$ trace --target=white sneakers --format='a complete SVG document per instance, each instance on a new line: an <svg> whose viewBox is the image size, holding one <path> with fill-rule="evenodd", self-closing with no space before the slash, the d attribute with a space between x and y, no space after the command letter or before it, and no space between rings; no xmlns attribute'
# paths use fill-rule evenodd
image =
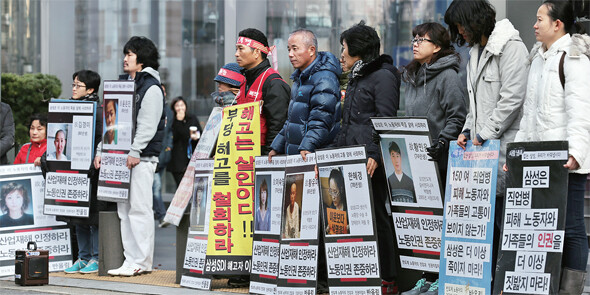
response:
<svg viewBox="0 0 590 295"><path fill-rule="evenodd" d="M136 268L123 264L122 266L116 269L114 269L108 270L108 274L112 276L134 276L144 274L151 273L151 271L144 270L140 268Z"/></svg>

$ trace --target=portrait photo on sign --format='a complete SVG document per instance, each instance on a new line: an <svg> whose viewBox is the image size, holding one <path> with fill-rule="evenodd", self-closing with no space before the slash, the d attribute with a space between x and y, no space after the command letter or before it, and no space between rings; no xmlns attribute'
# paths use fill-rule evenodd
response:
<svg viewBox="0 0 590 295"><path fill-rule="evenodd" d="M392 203L417 203L416 195L414 186L414 182L412 178L411 168L407 150L406 140L402 138L381 138L381 146L385 170Z"/></svg>
<svg viewBox="0 0 590 295"><path fill-rule="evenodd" d="M12 180L0 181L0 228L3 228L16 226L33 225L34 223L34 210L30 179L22 179L18 180Z"/></svg>
<svg viewBox="0 0 590 295"><path fill-rule="evenodd" d="M271 230L271 196L272 188L271 175L261 175L257 174L256 176L255 217L254 216L255 227L254 225L255 232L267 232Z"/></svg>
<svg viewBox="0 0 590 295"><path fill-rule="evenodd" d="M299 174L293 174L285 176L285 185L283 203L283 213L282 218L283 220L282 239L296 239L300 238L301 215L303 187L304 173Z"/></svg>
<svg viewBox="0 0 590 295"><path fill-rule="evenodd" d="M72 123L48 123L47 130L47 160L58 161L71 161L71 144L67 144L72 141L72 135L69 133L72 129Z"/></svg>
<svg viewBox="0 0 590 295"><path fill-rule="evenodd" d="M198 231L204 228L206 213L206 204L209 198L208 197L208 177L195 177L194 188L191 204L190 219L190 226L196 226Z"/></svg>
<svg viewBox="0 0 590 295"><path fill-rule="evenodd" d="M342 166L333 166L331 167L322 167L319 171L319 176L321 191L324 227L326 235L333 235L350 234L346 191L346 186Z"/></svg>
<svg viewBox="0 0 590 295"><path fill-rule="evenodd" d="M117 137L118 130L117 126L118 122L118 99L105 99L103 106L103 128L104 132L103 137L103 144L109 144L116 145L118 140L118 135Z"/></svg>

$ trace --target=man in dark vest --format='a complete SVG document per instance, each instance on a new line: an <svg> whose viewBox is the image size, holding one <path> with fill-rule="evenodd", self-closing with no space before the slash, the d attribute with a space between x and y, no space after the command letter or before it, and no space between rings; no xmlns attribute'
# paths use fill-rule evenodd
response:
<svg viewBox="0 0 590 295"><path fill-rule="evenodd" d="M246 83L243 83L238 94L237 99L238 104L248 103L256 101L263 101L261 116L261 146L262 154L268 154L270 150L270 146L274 139L280 131L284 124L287 118L287 114L290 97L290 87L270 65L267 56L271 50L268 46L268 41L265 35L257 29L250 28L240 31L236 47L236 61L238 65L244 68L242 72L246 78Z"/></svg>
<svg viewBox="0 0 590 295"><path fill-rule="evenodd" d="M128 203L118 203L118 215L121 220L121 235L124 251L125 260L122 266L108 271L110 275L130 276L152 272L154 245L154 230L152 185L157 164L162 145L165 122L165 114L163 109L165 104L163 90L160 83L159 68L159 53L153 42L147 38L134 36L124 45L124 71L127 75L121 75L120 79L134 80L136 89L135 106L135 133L127 159L126 166L132 170ZM95 159L95 165L98 169L100 165L100 149Z"/></svg>

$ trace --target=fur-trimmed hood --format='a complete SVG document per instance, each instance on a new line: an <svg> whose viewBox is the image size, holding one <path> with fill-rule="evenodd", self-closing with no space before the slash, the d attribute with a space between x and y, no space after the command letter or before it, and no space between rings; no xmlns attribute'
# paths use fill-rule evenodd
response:
<svg viewBox="0 0 590 295"><path fill-rule="evenodd" d="M569 48L564 48L560 47L556 49L559 51L567 51L570 57L578 57L582 55L587 55L590 59L590 37L586 34L574 34L570 36L571 42ZM530 65L534 59L538 54L542 54L546 51L542 48L542 42L536 42L529 54L528 61ZM554 45L559 45L558 43Z"/></svg>
<svg viewBox="0 0 590 295"><path fill-rule="evenodd" d="M494 29L488 39L488 41L484 49L494 55L500 55L503 51L504 47L508 41L514 40L518 41L522 41L519 35L519 31L515 29L511 22L507 18L496 22Z"/></svg>

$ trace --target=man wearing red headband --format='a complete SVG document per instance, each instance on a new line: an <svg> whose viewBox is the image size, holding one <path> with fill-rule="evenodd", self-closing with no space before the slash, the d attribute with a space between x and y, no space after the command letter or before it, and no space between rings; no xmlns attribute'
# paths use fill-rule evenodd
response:
<svg viewBox="0 0 590 295"><path fill-rule="evenodd" d="M290 97L290 87L272 67L266 57L270 51L267 39L265 35L257 29L250 28L240 31L236 47L236 61L238 65L244 68L242 72L246 78L246 83L243 83L238 94L237 103L240 104L258 101L263 101L261 116L261 146L262 154L267 154L270 150L270 145L282 128L287 118L287 114Z"/></svg>

